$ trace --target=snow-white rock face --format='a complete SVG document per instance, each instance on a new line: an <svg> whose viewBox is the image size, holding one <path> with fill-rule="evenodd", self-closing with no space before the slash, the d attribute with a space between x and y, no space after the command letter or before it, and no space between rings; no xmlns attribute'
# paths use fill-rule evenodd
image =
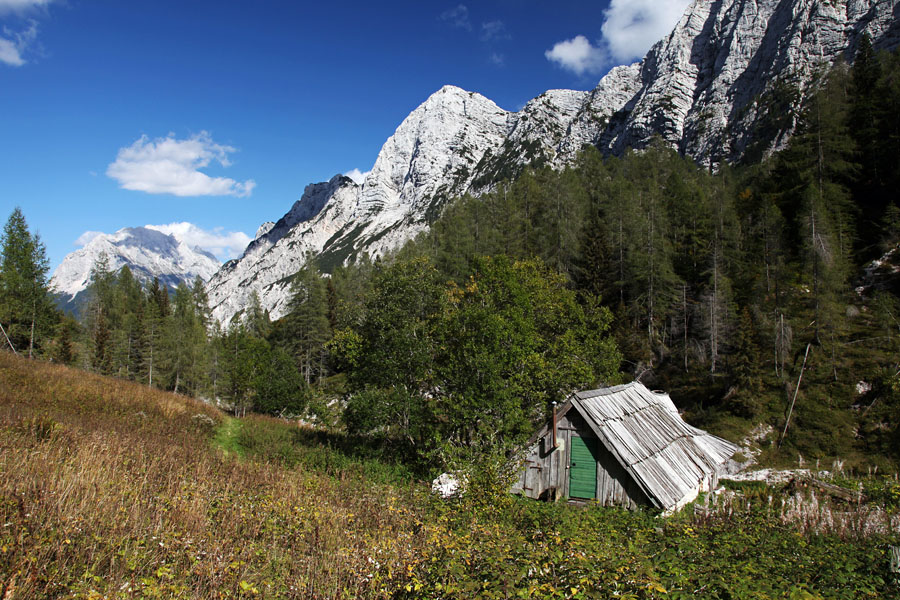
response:
<svg viewBox="0 0 900 600"><path fill-rule="evenodd" d="M778 89L806 89L815 71L841 57L851 59L863 32L868 32L878 48L891 48L900 42L900 3L884 0L697 0L689 7L671 34L656 44L641 63L613 68L592 91L552 90L539 95L518 112L505 111L483 96L447 85L414 110L384 144L371 171L360 186L341 174L326 182L308 186L300 200L276 224L265 223L240 259L227 263L209 283L213 315L224 323L241 313L255 290L273 319L285 315L290 294L290 277L313 255L326 271L365 252L374 257L396 248L427 228L449 199L466 193L479 194L493 188L498 181L516 176L525 164L546 164L559 169L570 163L585 145L597 146L606 153L621 154L627 147L643 148L656 136L703 164L737 160L750 151L765 153L784 144L794 127L793 115L776 114Z"/></svg>
<svg viewBox="0 0 900 600"><path fill-rule="evenodd" d="M361 185L340 174L328 182L307 186L301 199L274 225L265 224L240 258L225 264L208 285L213 315L225 324L241 313L255 291L273 319L285 315L290 297L290 278L313 254L326 270L364 253L375 257L396 248L427 228L447 200L471 191L483 190L500 176L537 159L556 165L571 159L584 143L593 143L598 137L598 131L582 133L586 129L582 123L575 144L567 133L574 122L606 121L626 99L623 93L599 96L590 92L552 90L531 101L519 112L507 112L481 95L446 85L413 111L384 144L372 168ZM639 83L637 66L615 70L607 78L618 81L626 78L633 87Z"/></svg>
<svg viewBox="0 0 900 600"><path fill-rule="evenodd" d="M641 63L642 87L603 134L602 149L618 155L627 147L644 148L654 136L660 136L683 153L704 164L740 159L752 143L765 142L764 152L784 145L794 126L792 115L766 114L786 107L773 101L779 89L805 90L817 72L840 58L851 61L863 32L870 34L876 48L892 48L900 42L900 4L887 0L698 0L690 5L671 34L656 44ZM766 119L781 122L775 131L763 132L760 127Z"/></svg>
<svg viewBox="0 0 900 600"><path fill-rule="evenodd" d="M274 226L276 222L269 221L260 225L255 235L254 240L268 233Z"/></svg>
<svg viewBox="0 0 900 600"><path fill-rule="evenodd" d="M211 278L219 269L220 263L214 256L198 247L192 248L170 235L144 227L122 228L114 234L99 234L83 247L67 255L55 271L50 282L55 292L59 294L61 303L73 307L77 296L86 290L90 283L91 270L101 255L106 253L111 271L117 271L127 264L137 280L147 283L157 276L161 284L173 290L181 282L191 286L198 275L205 281Z"/></svg>

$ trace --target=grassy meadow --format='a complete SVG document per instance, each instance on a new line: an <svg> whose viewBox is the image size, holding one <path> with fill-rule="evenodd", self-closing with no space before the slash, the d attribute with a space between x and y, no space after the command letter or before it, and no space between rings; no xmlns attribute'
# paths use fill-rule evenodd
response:
<svg viewBox="0 0 900 600"><path fill-rule="evenodd" d="M0 599L73 598L900 598L900 583L889 570L888 545L900 545L897 528L900 487L886 478L865 483L880 492L875 503L833 504L810 493L752 485L735 486L734 496L704 499L671 519L592 506L550 505L509 496L493 484L475 481L463 500L441 501L432 497L422 476L391 457L390 449L369 448L359 440L304 429L267 417L235 419L204 403L135 384L0 353Z"/></svg>

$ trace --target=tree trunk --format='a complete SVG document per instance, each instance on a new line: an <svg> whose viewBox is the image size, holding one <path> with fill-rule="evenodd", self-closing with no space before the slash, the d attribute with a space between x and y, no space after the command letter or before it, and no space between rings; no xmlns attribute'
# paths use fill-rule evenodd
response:
<svg viewBox="0 0 900 600"><path fill-rule="evenodd" d="M36 315L36 309L33 304L32 318L31 319L30 335L28 355L29 359L33 358L34 335Z"/></svg>
<svg viewBox="0 0 900 600"><path fill-rule="evenodd" d="M682 288L683 286L683 359L685 372L688 372L688 321L686 295L686 283L683 283Z"/></svg>

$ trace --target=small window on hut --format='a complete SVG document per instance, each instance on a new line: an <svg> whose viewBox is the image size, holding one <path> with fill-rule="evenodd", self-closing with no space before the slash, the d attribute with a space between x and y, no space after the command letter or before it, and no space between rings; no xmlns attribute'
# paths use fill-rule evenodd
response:
<svg viewBox="0 0 900 600"><path fill-rule="evenodd" d="M555 450L552 433L548 433L548 434L542 437L540 441L540 454L542 457L546 456Z"/></svg>

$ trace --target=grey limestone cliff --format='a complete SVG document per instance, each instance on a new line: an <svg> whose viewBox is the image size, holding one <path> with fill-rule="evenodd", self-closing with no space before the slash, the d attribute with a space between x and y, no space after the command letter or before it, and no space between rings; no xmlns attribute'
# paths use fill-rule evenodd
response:
<svg viewBox="0 0 900 600"><path fill-rule="evenodd" d="M329 181L308 186L300 200L277 222L263 224L241 258L227 263L208 284L214 315L225 323L241 312L255 290L274 319L284 314L290 293L290 278L311 255L328 268L364 253L377 256L397 247L427 228L447 200L465 193L481 194L503 179L515 176L526 164L546 164L559 169L570 163L585 145L595 145L607 154L620 154L628 148L643 148L656 136L701 163L709 165L763 155L785 144L794 127L793 115L772 115L779 105L772 98L787 91L802 92L814 79L815 73L839 59L850 60L863 33L869 33L877 48L894 48L900 41L900 4L892 0L698 0L690 5L672 32L652 48L641 63L613 68L592 91L552 90L538 96L517 112L505 111L481 95L448 85L436 92L411 113L384 144L371 171L360 185L340 174Z"/></svg>

